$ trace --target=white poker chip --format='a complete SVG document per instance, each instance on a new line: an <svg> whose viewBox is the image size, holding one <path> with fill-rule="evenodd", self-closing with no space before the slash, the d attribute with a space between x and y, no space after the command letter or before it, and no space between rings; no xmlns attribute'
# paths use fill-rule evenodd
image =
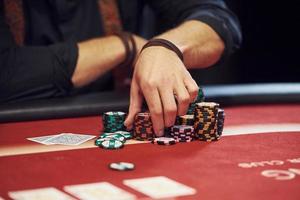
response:
<svg viewBox="0 0 300 200"><path fill-rule="evenodd" d="M154 138L152 141L153 144L164 145L174 145L176 142L174 138L166 137L157 137L159 138Z"/></svg>
<svg viewBox="0 0 300 200"><path fill-rule="evenodd" d="M114 170L123 171L127 171L132 170L136 167L135 166L133 163L123 162L119 162L117 163L110 163L109 168Z"/></svg>
<svg viewBox="0 0 300 200"><path fill-rule="evenodd" d="M106 112L105 114L113 116L115 115L120 116L124 116L127 114L125 112L119 111L108 111L110 112Z"/></svg>

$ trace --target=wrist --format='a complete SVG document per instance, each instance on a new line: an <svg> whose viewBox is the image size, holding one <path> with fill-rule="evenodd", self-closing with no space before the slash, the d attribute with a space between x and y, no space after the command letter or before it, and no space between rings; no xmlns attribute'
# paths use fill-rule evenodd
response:
<svg viewBox="0 0 300 200"><path fill-rule="evenodd" d="M156 38L149 40L143 47L141 51L142 51L147 48L155 46L162 47L170 50L171 51L172 51L179 57L182 62L184 62L184 59L182 51L174 44L168 40L160 38Z"/></svg>

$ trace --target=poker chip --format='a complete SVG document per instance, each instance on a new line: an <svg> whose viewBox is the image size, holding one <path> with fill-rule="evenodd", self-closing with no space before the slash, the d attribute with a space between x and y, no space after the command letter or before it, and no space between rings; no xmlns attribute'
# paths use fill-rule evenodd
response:
<svg viewBox="0 0 300 200"><path fill-rule="evenodd" d="M124 124L123 126L126 117L126 113L119 111L111 111L103 114L103 118L104 132L115 132L117 131L124 130Z"/></svg>
<svg viewBox="0 0 300 200"><path fill-rule="evenodd" d="M95 140L95 145L96 145L105 149L118 149L123 147L127 139L133 138L137 140L150 141L154 144L163 145L172 145L181 142L191 142L195 140L208 142L217 141L221 138L224 126L225 114L224 110L219 108L219 104L215 102L204 102L203 92L201 89L197 98L193 104L193 110L192 114L188 114L176 117L176 122L174 126L164 129L165 134L164 137L155 137L150 113L146 112L137 113L134 119L133 128L133 133L124 131L123 123L127 114L123 112L108 112L104 113L103 118L104 128L106 131Z"/></svg>
<svg viewBox="0 0 300 200"><path fill-rule="evenodd" d="M103 133L100 137L100 139L115 139L120 141L124 143L126 142L126 140L125 136L119 133L115 133L117 132L113 133Z"/></svg>
<svg viewBox="0 0 300 200"><path fill-rule="evenodd" d="M219 109L219 104L214 102L199 102L201 103L196 103L196 106L194 114L194 121L195 137L199 139L197 140L209 142L213 141L217 141L221 138L220 129L224 128L223 127L222 119L220 118L219 113L222 115L221 112L225 113L224 112L224 110Z"/></svg>
<svg viewBox="0 0 300 200"><path fill-rule="evenodd" d="M123 145L126 141L126 140L131 138L132 136L130 132L124 131L116 131L118 132L110 133L104 133L99 136L95 141L95 145L101 147L105 149L118 149L123 147Z"/></svg>
<svg viewBox="0 0 300 200"><path fill-rule="evenodd" d="M134 126L133 131L134 138L137 140L151 140L153 139L155 135L153 129L150 113L144 112L142 113L138 113L135 117L134 123L133 126Z"/></svg>
<svg viewBox="0 0 300 200"><path fill-rule="evenodd" d="M178 138L174 138L176 142L176 143L185 142L192 142L193 140L193 138L187 139Z"/></svg>
<svg viewBox="0 0 300 200"><path fill-rule="evenodd" d="M225 118L225 113L223 109L219 109L218 111L218 115L217 128L217 132L219 136L221 136L223 131L224 124Z"/></svg>
<svg viewBox="0 0 300 200"><path fill-rule="evenodd" d="M115 163L110 163L109 166L109 168L114 170L121 171L127 171L132 170L136 167L135 166L133 163L125 162L116 162L118 163L113 162Z"/></svg>
<svg viewBox="0 0 300 200"><path fill-rule="evenodd" d="M172 145L176 144L176 142L174 138L164 137L156 137L158 138L154 138L152 141L153 144L164 145Z"/></svg>
<svg viewBox="0 0 300 200"><path fill-rule="evenodd" d="M132 134L130 132L124 131L116 131L115 134L120 134L122 135L127 139L125 140L132 139Z"/></svg>
<svg viewBox="0 0 300 200"><path fill-rule="evenodd" d="M95 145L99 147L100 147L101 144L103 140L102 138L97 138L95 141Z"/></svg>
<svg viewBox="0 0 300 200"><path fill-rule="evenodd" d="M188 115L179 116L178 119L178 123L176 124L181 125L189 125L193 126L194 124L194 114L189 114L191 115L186 114Z"/></svg>
<svg viewBox="0 0 300 200"><path fill-rule="evenodd" d="M99 147L101 147L105 149L119 149L123 147L124 145L124 143L118 140L111 138L101 138L105 140L98 142L100 143Z"/></svg>
<svg viewBox="0 0 300 200"><path fill-rule="evenodd" d="M194 134L194 128L193 126L185 125L174 125L171 129L171 135L176 142L191 142L193 140Z"/></svg>
<svg viewBox="0 0 300 200"><path fill-rule="evenodd" d="M184 133L186 134L193 133L194 129L194 127L189 125L173 125L175 126L171 127L171 134L177 134L181 133L185 134Z"/></svg>

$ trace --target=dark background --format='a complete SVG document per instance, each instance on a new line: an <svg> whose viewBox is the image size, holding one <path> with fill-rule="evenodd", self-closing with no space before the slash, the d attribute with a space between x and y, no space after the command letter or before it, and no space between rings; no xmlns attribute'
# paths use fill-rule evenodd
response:
<svg viewBox="0 0 300 200"><path fill-rule="evenodd" d="M251 1L235 0L227 1L227 5L237 14L241 24L243 36L243 41L241 49L234 54L225 64L202 70L199 72L193 72L193 74L200 84L220 84L243 83L248 83L285 82L300 82L300 38L299 40L300 32L300 9L299 4L288 1L261 1L255 0Z"/></svg>

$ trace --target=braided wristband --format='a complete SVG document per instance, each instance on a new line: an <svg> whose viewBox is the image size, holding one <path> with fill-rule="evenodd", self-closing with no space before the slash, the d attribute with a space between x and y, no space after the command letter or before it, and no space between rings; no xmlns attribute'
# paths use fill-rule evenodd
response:
<svg viewBox="0 0 300 200"><path fill-rule="evenodd" d="M153 46L161 46L166 48L176 53L183 63L184 58L183 60L183 54L176 45L175 45L171 42L167 40L163 39L156 38L158 39L152 39L147 42L143 47L141 51L142 51L146 48Z"/></svg>

